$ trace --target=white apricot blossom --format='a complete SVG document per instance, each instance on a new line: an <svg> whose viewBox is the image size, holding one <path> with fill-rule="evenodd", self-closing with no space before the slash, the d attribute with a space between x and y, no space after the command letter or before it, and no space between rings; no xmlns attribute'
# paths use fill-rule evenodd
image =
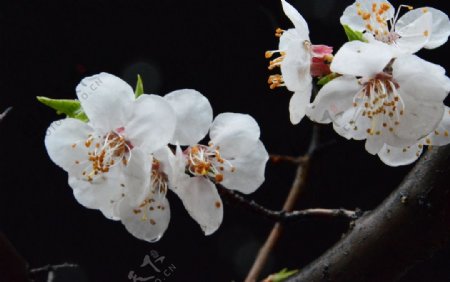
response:
<svg viewBox="0 0 450 282"><path fill-rule="evenodd" d="M329 63L332 59L332 47L321 45L312 45L309 36L309 29L305 20L295 8L284 0L281 1L284 12L294 25L294 28L286 30L277 29L276 36L280 38L278 50L270 51L266 51L266 58L271 58L275 53L279 53L280 56L271 61L269 67L270 70L280 66L281 71L281 75L271 75L268 80L271 90L281 86L285 86L294 93L289 103L290 119L293 124L297 124L301 121L305 114L306 106L310 103L312 87L312 76L317 77L325 75L330 73Z"/></svg>
<svg viewBox="0 0 450 282"><path fill-rule="evenodd" d="M401 148L415 144L421 139L436 129L444 113L444 106L443 101L447 96L450 90L450 79L445 75L445 71L442 67L425 61L414 55L404 55L395 59L391 49L384 43L372 44L357 41L353 41L345 44L337 53L331 65L332 71L343 75L326 84L320 91L308 110L309 117L314 121L321 123L333 122L334 129L341 135L349 139L366 140L366 150L372 154L377 154L385 144L395 147Z"/></svg>
<svg viewBox="0 0 450 282"><path fill-rule="evenodd" d="M346 8L340 20L342 25L347 25L354 30L365 32L366 38L370 41L377 40L393 46L397 55L404 53L412 54L423 48L431 49L436 48L442 45L447 41L450 34L450 21L447 15L441 11L430 7L425 7L414 9L410 6L405 5L401 5L396 13L394 7L387 0L358 0L354 3ZM406 8L410 10L401 17L398 16L401 8Z"/></svg>
<svg viewBox="0 0 450 282"><path fill-rule="evenodd" d="M268 158L268 154L259 138L260 130L256 121L250 116L245 114L229 113L220 114L212 122L212 110L208 100L197 91L185 89L171 93L164 97L176 111L177 119L177 128L173 137L172 141L176 148L175 154L168 150L164 152L158 152L158 158L171 167L165 170L169 181L169 188L179 196L191 217L199 223L205 235L209 235L216 231L222 222L223 216L222 202L215 184L220 184L227 188L248 194L253 192L263 183L265 167ZM198 144L205 136L209 131L210 141L207 145ZM182 151L180 145L189 146Z"/></svg>
<svg viewBox="0 0 450 282"><path fill-rule="evenodd" d="M158 95L142 95L136 99L133 90L126 82L115 76L105 73L101 73L82 80L76 89L77 95L83 109L89 119L88 124L77 119L69 118L53 122L48 129L45 144L51 160L69 173L69 183L77 200L86 207L101 210L108 218L119 219L113 212L115 204L124 198L129 198L132 203L141 203L147 194L151 182L150 173L152 165L150 154L167 145L172 137L176 124L175 114L168 102Z"/></svg>
<svg viewBox="0 0 450 282"><path fill-rule="evenodd" d="M402 148L393 147L385 144L378 154L381 160L386 164L392 166L398 166L411 164L419 158L423 150L425 145L432 146L442 146L446 145L450 143L450 107L445 107L444 115L441 121L435 130L427 136L421 139L420 141L413 145Z"/></svg>
<svg viewBox="0 0 450 282"><path fill-rule="evenodd" d="M158 241L162 236L170 223L170 207L166 196L168 189L175 190L174 184L179 181L176 177L189 177L183 173L186 166L184 158L176 159L168 145L154 152L151 156L151 169L147 168L147 173L150 177L149 182L145 184L146 190L144 199L139 204L126 198L122 199L115 207L114 212L131 234L140 239L150 242ZM173 115L177 121L171 142L175 144L180 142L184 145L202 138L207 133L212 120L212 109L207 99L197 91L188 89L174 91L164 96L164 100L168 102L176 114ZM203 200L202 196L198 199Z"/></svg>

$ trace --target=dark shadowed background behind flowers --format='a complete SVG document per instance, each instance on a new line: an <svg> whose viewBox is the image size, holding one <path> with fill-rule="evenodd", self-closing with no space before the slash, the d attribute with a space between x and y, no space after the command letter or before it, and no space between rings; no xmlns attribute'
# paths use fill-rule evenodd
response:
<svg viewBox="0 0 450 282"><path fill-rule="evenodd" d="M84 271L86 281L128 281L130 270L144 277L161 275L150 266L140 267L146 255L164 257L164 262L154 264L161 270L174 266L165 281L241 281L245 276L259 247L272 227L272 223L232 204L225 206L224 222L219 230L211 236L205 237L174 194L169 194L172 216L169 228L160 242L152 244L140 241L129 234L120 223L105 219L100 212L87 209L76 202L67 183L67 174L51 162L47 155L43 141L49 122L61 118L34 99L39 95L57 98L75 98L75 86L84 77L104 71L120 76L134 87L137 73L142 75L146 93L164 94L180 88L194 88L208 97L216 114L223 112L241 112L251 114L259 123L262 130L262 139L270 153L297 155L305 153L311 133L311 123L305 120L298 126L291 126L288 116L289 92L285 89L269 90L267 83L268 72L264 51L277 48L276 27L289 28L291 24L282 12L280 2L276 0L181 1L177 0L155 1L146 0L132 1L93 0L89 1L45 1L3 0L0 4L0 111L11 105L15 108L0 125L1 142L0 153L0 228L33 267L68 262L79 264ZM410 167L392 168L385 166L377 158L366 153L362 142L346 141L335 134L328 125L322 128L322 141L337 140L337 144L319 152L313 163L309 185L297 205L298 209L312 207L373 209L396 187ZM265 275L285 267L301 268L332 246L347 228L346 223L338 220L315 220L289 224L281 242L271 257ZM312 42L338 47L345 41L345 36L338 22L341 13L352 1L331 0L291 1L309 23ZM279 210L289 190L294 168L286 164L269 164L264 185L250 197L270 208ZM449 281L450 249L442 251L432 260L415 269L403 281ZM419 52L421 57L449 68L448 44L436 50ZM430 1L428 5L449 12L446 1ZM402 3L421 7L426 1L411 1Z"/></svg>

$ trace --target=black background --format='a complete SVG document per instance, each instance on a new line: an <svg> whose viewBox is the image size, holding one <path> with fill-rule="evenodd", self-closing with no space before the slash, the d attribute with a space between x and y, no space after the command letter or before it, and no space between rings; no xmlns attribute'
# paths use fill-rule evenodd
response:
<svg viewBox="0 0 450 282"><path fill-rule="evenodd" d="M225 205L224 221L220 230L206 238L198 226L189 216L176 196L169 194L172 213L170 225L161 241L152 244L141 241L128 234L120 223L105 219L100 212L84 208L76 202L67 183L67 174L48 159L43 140L50 121L60 118L50 109L38 103L34 96L46 96L54 98L75 98L75 87L83 77L104 71L122 77L134 87L137 73L143 75L145 92L163 95L171 91L184 88L196 89L208 97L216 114L223 112L241 112L250 114L259 122L262 132L261 137L269 152L296 156L305 152L311 135L311 123L305 119L300 125L292 126L289 121L288 102L291 95L286 89L270 90L267 85L268 72L264 51L277 48L276 27L288 28L292 26L282 11L280 2L275 0L131 1L98 0L86 1L46 1L2 0L0 6L0 110L13 105L13 110L0 125L0 228L33 267L68 262L80 264L88 281L127 281L128 271L133 270L145 277L156 273L150 268L140 268L143 258L153 250L165 257L164 268L172 264L177 267L166 281L242 281L249 269L259 247L264 241L273 223L232 204ZM392 168L365 152L363 142L347 141L333 133L331 126L323 126L321 141L336 140L336 144L321 151L314 160L308 186L296 208L322 207L370 210L377 206L399 183L410 167ZM347 228L346 222L332 220L315 220L289 224L266 269L264 275L285 268L301 268L332 246ZM329 0L305 1L290 1L304 16L309 24L312 43L335 46L335 50L346 40L338 20L345 7L354 1ZM250 197L270 208L280 209L289 190L295 168L287 164L268 164L265 184ZM404 281L450 281L450 250L443 250L432 260L415 269ZM419 52L419 56L448 68L448 44L436 50ZM431 1L427 4L449 13L446 1ZM426 1L410 1L405 3L420 7Z"/></svg>

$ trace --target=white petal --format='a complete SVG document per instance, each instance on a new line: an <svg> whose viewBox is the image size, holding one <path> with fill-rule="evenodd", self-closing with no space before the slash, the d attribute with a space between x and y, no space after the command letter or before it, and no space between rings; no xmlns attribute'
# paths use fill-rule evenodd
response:
<svg viewBox="0 0 450 282"><path fill-rule="evenodd" d="M178 187L177 194L183 202L184 206L192 218L199 224L205 235L209 235L215 232L219 227L223 218L223 204L216 188L214 184L205 178L201 177L191 177L184 184Z"/></svg>
<svg viewBox="0 0 450 282"><path fill-rule="evenodd" d="M52 123L47 130L45 141L45 145L48 153L52 161L74 176L81 177L83 169L87 166L84 161L88 160L88 151L84 144L90 134L93 134L93 129L87 124L77 119L67 118L68 119L59 120Z"/></svg>
<svg viewBox="0 0 450 282"><path fill-rule="evenodd" d="M176 130L172 139L169 143L173 144L177 143L180 145L192 145L197 143L206 136L213 119L213 112L210 104L207 98L197 91L189 89L180 90L174 91L164 96L164 98L171 105L175 112L177 120Z"/></svg>
<svg viewBox="0 0 450 282"><path fill-rule="evenodd" d="M308 109L307 114L312 121L323 123L328 123L335 119L336 116L352 107L353 99L360 90L361 88L356 78L349 76L341 76L331 81L321 88L314 101Z"/></svg>
<svg viewBox="0 0 450 282"><path fill-rule="evenodd" d="M343 137L349 139L360 140L365 140L368 136L367 129L371 127L369 118L363 117L357 113L361 109L353 107L349 107L351 108L341 114L337 115L333 123L333 127L336 132Z"/></svg>
<svg viewBox="0 0 450 282"><path fill-rule="evenodd" d="M125 132L133 146L138 146L148 153L151 153L159 149L168 144L172 137L175 130L176 122L176 116L173 109L168 102L161 97L156 95L144 95L139 96L139 97L132 106L133 115L126 125Z"/></svg>
<svg viewBox="0 0 450 282"><path fill-rule="evenodd" d="M425 13L430 13L432 16L432 23L429 31L430 37L424 48L433 49L438 47L446 43L450 34L450 22L449 18L446 14L441 11L434 8L428 7L423 7L410 11L401 17L396 25L398 29L412 22L416 19L421 16Z"/></svg>
<svg viewBox="0 0 450 282"><path fill-rule="evenodd" d="M380 42L366 43L359 41L352 41L344 44L336 54L330 67L332 71L341 74L343 74L366 77L372 77L383 70L393 57L392 48L385 44Z"/></svg>
<svg viewBox="0 0 450 282"><path fill-rule="evenodd" d="M124 193L125 197L129 199L130 204L137 205L143 202L145 198L148 194L151 189L151 185L150 183L151 177L151 173L153 157L149 155L142 150L138 148L131 149L131 157L129 161L126 166L122 166L123 179L120 185L124 187Z"/></svg>
<svg viewBox="0 0 450 282"><path fill-rule="evenodd" d="M441 68L433 64L427 62L415 56L404 56L397 59L393 65L393 74L400 86L398 92L405 104L404 116L401 117L399 125L394 129L394 133L400 138L412 140L410 144L402 144L405 145L411 145L434 130L443 117L444 108L443 101L447 95L449 90L448 88L450 79L443 74ZM404 147L399 144L387 144L398 147Z"/></svg>
<svg viewBox="0 0 450 282"><path fill-rule="evenodd" d="M251 150L252 150L259 139L260 133L260 129L258 124L250 115L234 113L222 113L215 118L210 130L210 139L214 146L219 146L221 154L224 158L228 159L228 158L246 154Z"/></svg>
<svg viewBox="0 0 450 282"><path fill-rule="evenodd" d="M165 197L155 197L151 203L140 208L132 205L126 201L123 201L120 205L120 218L126 229L137 238L150 242L156 242L162 237L168 226L170 219L170 208L169 203Z"/></svg>
<svg viewBox="0 0 450 282"><path fill-rule="evenodd" d="M230 162L234 168L234 170L224 170L223 173L224 176L221 184L228 189L235 190L247 194L252 193L261 186L265 179L265 169L269 156L262 142L260 140L254 149L247 155L238 157Z"/></svg>
<svg viewBox="0 0 450 282"><path fill-rule="evenodd" d="M424 47L428 43L429 39L432 32L432 15L428 12L426 13L410 11L400 18L395 27L395 31L400 35L400 38L395 42L399 49L407 53L412 54L418 51Z"/></svg>
<svg viewBox="0 0 450 282"><path fill-rule="evenodd" d="M450 143L450 109L449 107L445 107L445 109L443 117L441 121L438 125L437 127L428 137L430 141L431 145L441 146L446 145ZM427 141L425 137L425 142Z"/></svg>
<svg viewBox="0 0 450 282"><path fill-rule="evenodd" d="M80 82L76 88L77 95L85 112L94 128L105 130L104 133L111 131L124 126L129 117L132 113L130 107L134 99L134 93L132 88L125 82L121 79L113 75L106 73L101 73L99 74L85 78Z"/></svg>
<svg viewBox="0 0 450 282"><path fill-rule="evenodd" d="M409 81L411 76L422 76L428 80L433 80L433 83L441 90L436 93L432 93L437 97L432 99L445 99L445 98L450 90L450 80L445 74L445 69L437 64L431 63L420 58L416 56L403 56L394 60L393 68L393 72L394 78L398 81Z"/></svg>
<svg viewBox="0 0 450 282"><path fill-rule="evenodd" d="M289 45L294 41L301 41L302 38L301 38L296 29L292 28L291 29L285 30L281 36L279 42L279 50L286 51Z"/></svg>
<svg viewBox="0 0 450 282"><path fill-rule="evenodd" d="M306 109L310 102L311 97L312 85L310 85L310 87L304 91L298 91L294 93L290 100L289 106L290 118L291 123L295 125L299 123L302 120L306 113Z"/></svg>
<svg viewBox="0 0 450 282"><path fill-rule="evenodd" d="M380 4L385 3L389 4L390 8L384 15L387 20L388 20L394 17L395 10L391 4L387 1L383 0L360 0L349 6L345 9L343 14L340 19L341 25L347 25L354 30L363 32L362 31L366 30L366 23L359 14L358 16L358 11L357 4L359 4L362 11L372 13L372 19L375 19L375 15L372 11L372 4L377 4L377 7L380 7ZM371 21L374 22L374 26L376 26L376 22L373 20Z"/></svg>
<svg viewBox="0 0 450 282"><path fill-rule="evenodd" d="M432 8L428 8L432 15L433 19L431 36L428 42L424 47L428 49L433 49L439 47L447 42L448 38L450 34L450 20L448 15L439 10Z"/></svg>
<svg viewBox="0 0 450 282"><path fill-rule="evenodd" d="M108 173L101 176L103 181L96 181L90 182L84 179L80 179L75 177L69 176L69 185L72 187L75 198L82 205L91 209L98 209L109 219L117 220L118 218L114 211L114 207L122 200L125 189L121 185L123 182L123 176L118 168L113 168Z"/></svg>
<svg viewBox="0 0 450 282"><path fill-rule="evenodd" d="M312 78L310 73L311 61L311 54L310 50L306 47L303 40L295 40L290 43L286 51L286 55L281 64L280 68L283 79L288 90L293 91L304 90L310 87L312 82Z"/></svg>
<svg viewBox="0 0 450 282"><path fill-rule="evenodd" d="M309 31L308 26L305 20L301 15L292 5L288 3L284 0L281 0L282 4L283 10L286 15L291 21L294 25L299 34L302 38L309 38Z"/></svg>
<svg viewBox="0 0 450 282"><path fill-rule="evenodd" d="M390 166L398 166L407 165L412 163L417 160L422 152L424 146L419 143L403 148L396 148L385 144L378 154L379 158L386 164Z"/></svg>
<svg viewBox="0 0 450 282"><path fill-rule="evenodd" d="M365 144L365 148L369 153L374 155L378 153L382 149L384 144L383 139L381 136L377 135L372 135L374 136L368 136L366 141Z"/></svg>

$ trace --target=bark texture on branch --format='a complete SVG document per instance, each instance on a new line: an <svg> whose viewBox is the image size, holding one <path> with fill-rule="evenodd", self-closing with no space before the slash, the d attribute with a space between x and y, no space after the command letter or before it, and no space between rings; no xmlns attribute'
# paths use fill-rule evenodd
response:
<svg viewBox="0 0 450 282"><path fill-rule="evenodd" d="M433 253L442 248L447 244L450 238L450 146L430 149L416 165L403 181L401 185L381 204L373 211L365 215L356 221L354 227L342 240L288 281L307 282L325 281L360 282L397 281L410 269L418 263L431 257Z"/></svg>

